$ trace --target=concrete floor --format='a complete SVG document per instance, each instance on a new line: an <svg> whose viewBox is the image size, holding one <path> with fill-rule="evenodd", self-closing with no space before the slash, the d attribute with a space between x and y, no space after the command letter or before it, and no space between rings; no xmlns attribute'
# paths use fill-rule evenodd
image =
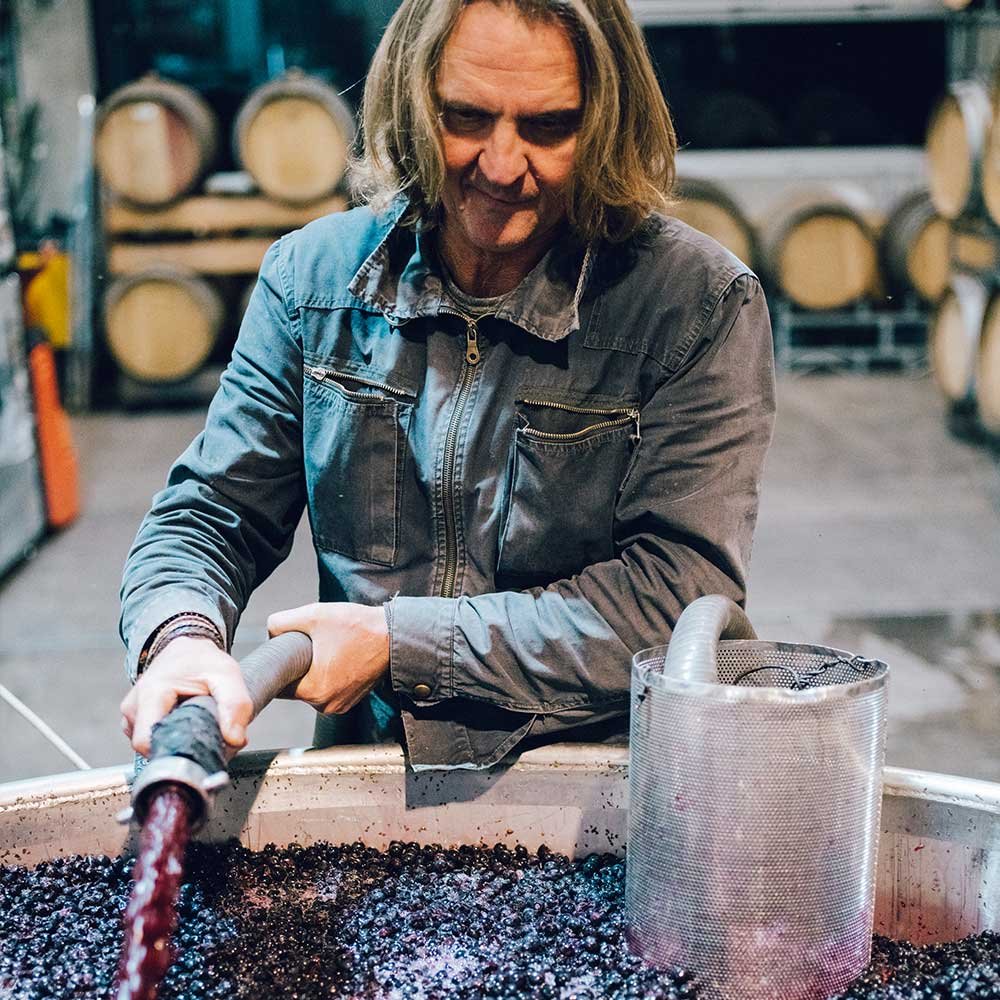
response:
<svg viewBox="0 0 1000 1000"><path fill-rule="evenodd" d="M751 579L750 613L762 638L821 643L884 659L892 666L888 763L1000 781L1000 472L988 453L948 436L936 391L926 376L784 375L779 384L779 422L767 469ZM93 767L127 762L129 750L119 731L117 705L126 688L117 631L117 592L122 561L151 495L161 486L168 465L200 427L201 412L140 415L106 414L79 418L73 422L83 470L83 515L76 525L45 542L31 559L0 584L0 680L63 735ZM263 640L268 612L314 599L316 569L304 528L288 562L255 594L237 637L237 655ZM0 702L0 782L63 771L72 766L5 704ZM303 745L311 735L311 710L298 704L273 704L250 730L254 747Z"/></svg>

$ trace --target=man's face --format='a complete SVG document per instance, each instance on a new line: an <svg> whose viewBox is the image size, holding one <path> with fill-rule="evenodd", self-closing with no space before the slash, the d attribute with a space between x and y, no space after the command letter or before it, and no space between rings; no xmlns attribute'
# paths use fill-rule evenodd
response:
<svg viewBox="0 0 1000 1000"><path fill-rule="evenodd" d="M566 30L557 23L525 20L513 7L483 1L464 8L444 49L436 83L439 102L446 172L443 199L445 239L453 249L474 254L504 254L544 246L565 214L565 190L573 169L582 102L576 53Z"/></svg>

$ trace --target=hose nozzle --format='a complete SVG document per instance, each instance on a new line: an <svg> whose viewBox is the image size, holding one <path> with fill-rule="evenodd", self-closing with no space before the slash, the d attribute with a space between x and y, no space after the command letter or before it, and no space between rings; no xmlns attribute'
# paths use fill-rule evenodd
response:
<svg viewBox="0 0 1000 1000"><path fill-rule="evenodd" d="M210 818L216 794L229 784L229 776L225 770L209 772L197 762L182 756L165 756L151 761L137 778L132 789L132 805L118 813L118 821L128 825L134 818L140 825L144 822L152 800L158 791L166 785L180 786L188 791L193 805L192 822L193 829L200 829Z"/></svg>
<svg viewBox="0 0 1000 1000"><path fill-rule="evenodd" d="M201 699L192 699L176 709L153 727L150 761L135 780L132 790L132 807L119 813L119 820L126 823L136 820L141 824L147 815L150 803L159 789L168 784L187 788L192 804L192 827L198 830L209 818L216 793L230 782L225 767L225 747L216 716L210 708L198 703Z"/></svg>
<svg viewBox="0 0 1000 1000"><path fill-rule="evenodd" d="M117 816L120 822L145 821L150 802L166 784L188 789L192 803L194 828L198 829L209 819L216 794L229 783L226 765L229 756L220 731L215 700L205 695L186 700L152 728L150 761L135 780L132 790L132 805ZM255 716L274 698L290 688L308 671L312 656L312 645L309 636L298 632L288 632L271 639L248 655L240 664Z"/></svg>

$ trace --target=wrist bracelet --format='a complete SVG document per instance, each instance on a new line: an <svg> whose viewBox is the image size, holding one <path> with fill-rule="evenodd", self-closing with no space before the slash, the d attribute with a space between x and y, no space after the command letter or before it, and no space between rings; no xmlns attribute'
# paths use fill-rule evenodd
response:
<svg viewBox="0 0 1000 1000"><path fill-rule="evenodd" d="M147 659L147 663L151 661L165 649L167 645L177 638L183 637L202 638L212 641L215 646L220 649L224 648L221 638L214 627L192 624L185 624L172 627L164 632L153 646Z"/></svg>
<svg viewBox="0 0 1000 1000"><path fill-rule="evenodd" d="M225 643L216 625L206 616L193 612L181 612L165 620L151 637L138 659L139 673L175 638L183 636L205 638L213 641L218 649L225 649Z"/></svg>

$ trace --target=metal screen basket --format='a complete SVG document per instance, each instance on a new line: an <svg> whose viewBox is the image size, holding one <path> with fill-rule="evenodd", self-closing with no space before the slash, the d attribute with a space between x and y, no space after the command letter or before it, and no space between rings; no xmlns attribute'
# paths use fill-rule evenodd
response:
<svg viewBox="0 0 1000 1000"><path fill-rule="evenodd" d="M642 651L633 658L630 751L630 802L626 887L627 924L630 947L653 965L679 965L694 973L708 997L729 1000L816 1000L839 992L863 971L870 957L885 728L887 665L821 646L757 641L742 611L727 598L711 597L695 601L679 619L669 646Z"/></svg>

